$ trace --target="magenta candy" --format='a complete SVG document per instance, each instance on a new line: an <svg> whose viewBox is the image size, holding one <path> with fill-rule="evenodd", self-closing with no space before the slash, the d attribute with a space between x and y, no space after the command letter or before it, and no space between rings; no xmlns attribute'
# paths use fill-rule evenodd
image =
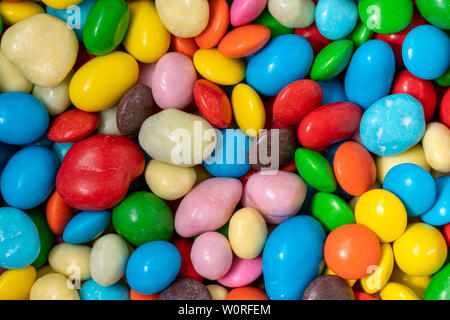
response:
<svg viewBox="0 0 450 320"><path fill-rule="evenodd" d="M139 72L138 83L147 85L147 86L151 88L152 86L152 79L156 65L156 63L140 63L139 66Z"/></svg>
<svg viewBox="0 0 450 320"><path fill-rule="evenodd" d="M268 223L279 224L298 213L302 205L306 195L306 186L303 180L297 175L291 172L279 171L274 174L268 175L267 172L259 172L251 176L245 186L242 202L244 207L252 207L259 211L264 217Z"/></svg>
<svg viewBox="0 0 450 320"><path fill-rule="evenodd" d="M206 232L199 236L194 242L191 251L191 255L190 255L192 263L197 273L207 279L212 280L216 280L222 278L229 270L232 264L233 254L227 238L217 232Z"/></svg>
<svg viewBox="0 0 450 320"><path fill-rule="evenodd" d="M233 257L233 261L231 266L229 270L226 275L219 279L218 282L224 286L232 288L245 286L257 280L262 273L262 257L261 255L256 258L248 260L246 259L242 259L236 256Z"/></svg>
<svg viewBox="0 0 450 320"><path fill-rule="evenodd" d="M224 225L230 218L236 206L239 202L242 194L242 184L238 179L226 178L212 178L201 183L194 188L184 197L179 206L175 216L175 228L177 233L183 237L191 237L204 232L216 230Z"/></svg>
<svg viewBox="0 0 450 320"><path fill-rule="evenodd" d="M236 27L244 25L249 23L256 19L262 12L265 8L267 4L267 0L234 0L231 6L230 13L230 20L232 25Z"/></svg>

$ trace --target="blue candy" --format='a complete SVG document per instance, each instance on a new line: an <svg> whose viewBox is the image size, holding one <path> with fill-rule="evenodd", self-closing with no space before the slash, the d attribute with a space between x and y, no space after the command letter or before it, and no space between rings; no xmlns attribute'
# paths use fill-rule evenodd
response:
<svg viewBox="0 0 450 320"><path fill-rule="evenodd" d="M49 116L47 111L43 104L36 98L28 93L20 92L9 92L0 94L0 142L15 145L23 145L31 143L41 138L47 130L49 123Z"/></svg>
<svg viewBox="0 0 450 320"><path fill-rule="evenodd" d="M63 240L68 243L76 244L80 244L88 242L93 240L103 233L108 226L111 220L111 213L108 211L83 211L72 218L67 225L64 230L63 236Z"/></svg>
<svg viewBox="0 0 450 320"><path fill-rule="evenodd" d="M379 40L372 40L365 43L358 48L354 54L349 65L345 78L345 90L348 100L357 104L364 109L368 108L371 104L387 95L390 91L394 77L395 69L395 57L391 48L386 42Z"/></svg>
<svg viewBox="0 0 450 320"><path fill-rule="evenodd" d="M353 0L322 0L319 1L315 10L315 22L319 31L325 38L333 40L343 39L353 31L358 21L358 9Z"/></svg>
<svg viewBox="0 0 450 320"><path fill-rule="evenodd" d="M129 286L134 290L143 294L156 294L167 288L177 276L181 266L181 255L175 246L168 242L164 241L151 241L137 248L130 257L126 269L126 276Z"/></svg>
<svg viewBox="0 0 450 320"><path fill-rule="evenodd" d="M54 143L52 147L53 150L58 158L58 159L60 163L61 164L64 158L68 151L75 143L71 142L67 142L69 143Z"/></svg>
<svg viewBox="0 0 450 320"><path fill-rule="evenodd" d="M246 70L246 78L249 85L260 93L269 96L275 96L287 85L297 80L303 79L309 71L313 61L313 49L307 40L300 36L293 34L289 34L276 37L272 40L261 50L251 57Z"/></svg>
<svg viewBox="0 0 450 320"><path fill-rule="evenodd" d="M31 219L25 213L18 209L9 207L2 207L0 210L0 267L9 269L12 268L16 269L20 268L24 268L30 265L37 257L40 251L40 240L37 228Z"/></svg>
<svg viewBox="0 0 450 320"><path fill-rule="evenodd" d="M436 186L437 192L436 200L433 206L428 212L421 216L422 220L426 223L435 226L441 226L450 223L450 176L442 176L435 179Z"/></svg>
<svg viewBox="0 0 450 320"><path fill-rule="evenodd" d="M360 125L360 132L363 145L371 152L381 156L390 156L402 153L419 142L422 138L426 127L423 108L420 102L408 94L394 94L379 100L372 105L363 115Z"/></svg>
<svg viewBox="0 0 450 320"><path fill-rule="evenodd" d="M129 289L125 285L120 282L108 287L104 287L96 283L93 279L88 279L82 286L79 293L81 300L130 300L130 294Z"/></svg>
<svg viewBox="0 0 450 320"><path fill-rule="evenodd" d="M230 129L225 129L223 130L217 130L217 143L213 154L204 161L204 166L206 170L216 177L225 177L236 178L241 177L250 171L251 167L248 160L248 153L250 145L250 138L240 130Z"/></svg>
<svg viewBox="0 0 450 320"><path fill-rule="evenodd" d="M54 153L50 150L46 148L35 146L29 146L19 151L9 160L2 173L0 183L0 188L3 198L8 205L22 209L31 209L41 204L50 194L54 187L58 166L58 162Z"/></svg>
<svg viewBox="0 0 450 320"><path fill-rule="evenodd" d="M445 73L449 66L450 52L450 43L448 37L445 32L434 26L430 25L423 25L415 28L408 33L403 43L402 50L402 57L407 70L417 77L428 80L432 80L438 78Z"/></svg>
<svg viewBox="0 0 450 320"><path fill-rule="evenodd" d="M342 102L347 101L347 98L345 92L344 86L341 81L337 78L335 78L325 81L320 81L318 82L321 86L323 90L323 96L322 105L325 105L337 102Z"/></svg>
<svg viewBox="0 0 450 320"><path fill-rule="evenodd" d="M406 163L395 166L390 170L389 170L385 177L382 188L393 193L403 202L409 216L418 216L423 214L429 210L433 206L436 196L436 185L433 178L430 173L416 164Z"/></svg>
<svg viewBox="0 0 450 320"><path fill-rule="evenodd" d="M12 156L16 153L18 149L16 147L1 143L0 144L0 174L7 163Z"/></svg>
<svg viewBox="0 0 450 320"><path fill-rule="evenodd" d="M270 299L275 300L297 300L302 298L304 291L311 281L318 276L323 257L323 251L326 235L324 230L318 221L309 216L298 216L287 220L278 226L270 235L267 240L263 255L263 271L266 291Z"/></svg>

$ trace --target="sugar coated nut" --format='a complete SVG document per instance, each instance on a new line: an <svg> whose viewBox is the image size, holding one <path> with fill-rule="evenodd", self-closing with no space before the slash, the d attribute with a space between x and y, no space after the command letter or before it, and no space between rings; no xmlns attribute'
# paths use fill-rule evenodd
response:
<svg viewBox="0 0 450 320"><path fill-rule="evenodd" d="M50 273L43 276L36 280L31 289L30 296L30 300L80 300L77 290L73 287L71 288L67 286L69 280L64 276L58 273Z"/></svg>
<svg viewBox="0 0 450 320"><path fill-rule="evenodd" d="M285 1L281 0L268 0L268 7L269 11L273 16L279 22L284 26L290 28L303 28L307 27L313 23L314 19L314 14L315 6L313 0L289 0Z"/></svg>
<svg viewBox="0 0 450 320"><path fill-rule="evenodd" d="M424 135L422 141L424 151L427 162L434 170L445 173L450 171L450 129L446 126L438 122L431 122L427 127Z"/></svg>
<svg viewBox="0 0 450 320"><path fill-rule="evenodd" d="M158 300L212 300L211 295L207 287L200 282L194 279L186 278L181 279L177 280L170 286L159 294Z"/></svg>
<svg viewBox="0 0 450 320"><path fill-rule="evenodd" d="M60 243L51 250L49 254L49 264L54 271L61 274L70 279L76 281L84 281L90 278L89 261L90 260L91 248L87 246L64 243Z"/></svg>
<svg viewBox="0 0 450 320"><path fill-rule="evenodd" d="M336 276L332 275L325 275L317 278L310 283L304 292L302 300L354 300L354 295L353 291L349 285L342 279Z"/></svg>

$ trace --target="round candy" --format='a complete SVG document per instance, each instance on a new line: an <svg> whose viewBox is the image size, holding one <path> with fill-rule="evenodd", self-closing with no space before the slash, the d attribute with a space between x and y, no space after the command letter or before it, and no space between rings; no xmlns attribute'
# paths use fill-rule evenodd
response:
<svg viewBox="0 0 450 320"><path fill-rule="evenodd" d="M295 153L295 161L298 172L305 181L314 188L323 192L334 192L336 189L336 182L332 168L326 158L319 153L315 151L304 148L298 148Z"/></svg>
<svg viewBox="0 0 450 320"><path fill-rule="evenodd" d="M36 270L31 266L21 269L11 269L4 272L0 275L0 299L3 300L28 300L28 299L32 286L36 279Z"/></svg>
<svg viewBox="0 0 450 320"><path fill-rule="evenodd" d="M111 215L109 211L84 211L79 213L69 221L67 225L64 230L63 236L63 240L68 243L79 244L86 243L93 240L102 234L109 224L111 220Z"/></svg>
<svg viewBox="0 0 450 320"><path fill-rule="evenodd" d="M130 292L127 286L121 283L117 283L111 286L102 286L96 283L93 279L89 279L89 280L83 283L79 292L81 300L130 300Z"/></svg>
<svg viewBox="0 0 450 320"><path fill-rule="evenodd" d="M358 11L357 6L353 0L321 0L317 5L315 12L315 22L320 32L324 37L332 40L336 40L344 38L352 32L358 21Z"/></svg>
<svg viewBox="0 0 450 320"><path fill-rule="evenodd" d="M443 176L435 179L436 186L437 192L436 196L436 200L430 210L421 217L423 221L431 225L437 226L441 226L450 223L450 185L450 176Z"/></svg>
<svg viewBox="0 0 450 320"><path fill-rule="evenodd" d="M380 292L380 296L381 300L419 300L419 298L415 292L411 289L405 285L393 282L388 282L385 286Z"/></svg>
<svg viewBox="0 0 450 320"><path fill-rule="evenodd" d="M390 280L404 285L412 289L419 297L423 299L425 291L431 281L431 277L427 276L418 276L410 275L405 273L396 266L394 267Z"/></svg>
<svg viewBox="0 0 450 320"><path fill-rule="evenodd" d="M186 278L182 278L177 280L171 285L166 289L159 294L158 300L211 300L212 298L210 293L207 287L200 282L194 279Z"/></svg>
<svg viewBox="0 0 450 320"><path fill-rule="evenodd" d="M30 300L81 300L75 287L68 287L68 279L62 275L57 273L50 273L38 278L31 288L30 296Z"/></svg>
<svg viewBox="0 0 450 320"><path fill-rule="evenodd" d="M424 300L450 300L450 263L447 263L443 268L433 276L431 281L429 285L427 286L424 297Z"/></svg>
<svg viewBox="0 0 450 320"><path fill-rule="evenodd" d="M255 53L264 47L269 40L271 35L270 31L267 27L260 25L248 25L239 27L229 32L221 41L217 49L224 55L231 58L241 58L249 56Z"/></svg>
<svg viewBox="0 0 450 320"><path fill-rule="evenodd" d="M236 0L232 2L230 10L230 21L232 25L236 27L244 25L249 23L256 19L264 10L267 4L267 0Z"/></svg>
<svg viewBox="0 0 450 320"><path fill-rule="evenodd" d="M450 16L450 9L446 1L436 0L416 0L416 4L422 16L428 21L432 24L442 29L446 30L450 29L450 21L448 17Z"/></svg>
<svg viewBox="0 0 450 320"><path fill-rule="evenodd" d="M217 281L224 286L232 288L240 287L248 285L254 282L261 276L262 272L262 257L260 256L253 259L242 259L237 257L233 257L233 261L229 271L221 278Z"/></svg>
<svg viewBox="0 0 450 320"><path fill-rule="evenodd" d="M50 267L56 272L61 274L76 282L85 281L90 278L89 261L90 260L91 248L84 245L69 244L64 242L57 245L50 251L48 259Z"/></svg>
<svg viewBox="0 0 450 320"><path fill-rule="evenodd" d="M269 11L274 17L274 18L284 26L290 28L302 28L307 27L314 22L314 15L315 5L312 0L268 0L268 7Z"/></svg>
<svg viewBox="0 0 450 320"><path fill-rule="evenodd" d="M318 192L313 196L311 208L312 214L319 222L321 222L325 229L329 232L343 225L355 223L355 221L351 207L341 198L335 194L322 192Z"/></svg>
<svg viewBox="0 0 450 320"><path fill-rule="evenodd" d="M52 141L61 143L70 142L76 142L85 138L94 132L97 127L99 120L99 116L96 114L83 111L77 109L73 109L62 113L54 119L47 133L47 137Z"/></svg>
<svg viewBox="0 0 450 320"><path fill-rule="evenodd" d="M431 122L427 127L422 142L423 147L426 159L429 165L435 170L442 172L450 172L450 128L441 123L437 122Z"/></svg>
<svg viewBox="0 0 450 320"><path fill-rule="evenodd" d="M201 34L195 37L195 42L200 48L207 49L215 47L219 43L226 33L229 23L229 8L228 4L226 0L212 0L208 1L210 14L209 15L208 24Z"/></svg>
<svg viewBox="0 0 450 320"><path fill-rule="evenodd" d="M233 289L226 295L225 300L247 300L245 301L255 300L260 301L265 300L269 300L269 299L267 295L263 290L253 287L241 287L239 288L235 288Z"/></svg>
<svg viewBox="0 0 450 320"><path fill-rule="evenodd" d="M306 289L303 295L302 300L355 300L353 291L351 287L342 279L336 276L332 275L325 275L317 278L310 283Z"/></svg>

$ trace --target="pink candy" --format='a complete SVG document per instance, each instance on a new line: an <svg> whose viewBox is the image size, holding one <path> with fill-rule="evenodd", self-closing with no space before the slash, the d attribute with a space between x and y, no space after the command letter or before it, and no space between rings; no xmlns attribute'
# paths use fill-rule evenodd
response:
<svg viewBox="0 0 450 320"><path fill-rule="evenodd" d="M267 0L234 0L231 6L230 13L230 20L232 25L236 27L244 25L249 23L256 19L263 11L267 4Z"/></svg>
<svg viewBox="0 0 450 320"><path fill-rule="evenodd" d="M250 284L259 278L262 273L262 257L261 255L256 258L248 260L246 259L242 259L236 256L234 256L232 264L227 274L218 280L219 283L226 287L230 287L232 288L245 286Z"/></svg>

